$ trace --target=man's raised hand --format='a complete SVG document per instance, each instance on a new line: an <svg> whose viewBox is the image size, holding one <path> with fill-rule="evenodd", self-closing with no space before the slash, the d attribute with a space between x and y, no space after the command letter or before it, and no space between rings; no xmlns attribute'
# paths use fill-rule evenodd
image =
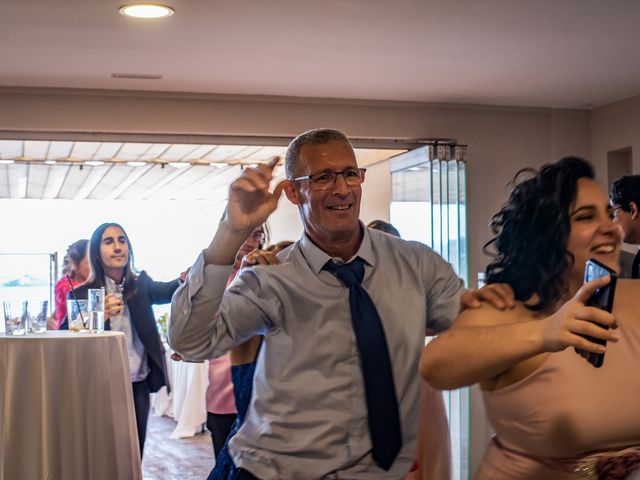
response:
<svg viewBox="0 0 640 480"><path fill-rule="evenodd" d="M284 186L287 180L283 180L276 185L273 192L268 191L273 177L273 171L281 157L275 157L266 164L260 164L255 167L245 168L241 176L232 183L229 190L229 197L225 221L230 228L237 232L248 232L264 223L269 216L276 208Z"/></svg>

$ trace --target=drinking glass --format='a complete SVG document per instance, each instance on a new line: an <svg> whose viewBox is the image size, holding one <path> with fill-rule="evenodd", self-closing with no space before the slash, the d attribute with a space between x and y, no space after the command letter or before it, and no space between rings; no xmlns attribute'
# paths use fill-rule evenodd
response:
<svg viewBox="0 0 640 480"><path fill-rule="evenodd" d="M47 329L47 319L48 301L31 301L25 302L26 308L25 313L29 333L34 333L38 334L45 333Z"/></svg>
<svg viewBox="0 0 640 480"><path fill-rule="evenodd" d="M26 307L25 302L8 301L4 301L3 304L4 321L7 335L17 336L18 335L25 335L27 330L25 321L26 319L25 311Z"/></svg>
<svg viewBox="0 0 640 480"><path fill-rule="evenodd" d="M105 291L103 287L99 289L88 289L88 328L91 333L100 333L104 331L104 311Z"/></svg>
<svg viewBox="0 0 640 480"><path fill-rule="evenodd" d="M77 332L88 331L88 321L89 317L88 312L88 299L80 299L76 300L72 299L67 299L67 311L69 330Z"/></svg>
<svg viewBox="0 0 640 480"><path fill-rule="evenodd" d="M116 284L113 292L112 293L113 297L119 299L123 303L124 288L124 284ZM124 302L122 305L122 310L116 315L110 316L110 321L113 321L115 318L116 324L124 318Z"/></svg>

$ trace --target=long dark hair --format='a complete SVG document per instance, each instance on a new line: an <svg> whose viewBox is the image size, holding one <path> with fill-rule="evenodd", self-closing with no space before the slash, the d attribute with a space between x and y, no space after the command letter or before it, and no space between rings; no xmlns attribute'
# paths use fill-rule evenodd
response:
<svg viewBox="0 0 640 480"><path fill-rule="evenodd" d="M87 283L90 288L96 288L105 287L105 273L100 254L100 247L103 235L106 229L110 227L116 227L122 230L127 240L128 248L128 261L123 274L124 286L123 298L127 300L135 294L136 281L137 277L134 265L134 255L130 239L123 227L120 224L113 222L104 223L95 229L89 241L89 258L91 269L91 273Z"/></svg>
<svg viewBox="0 0 640 480"><path fill-rule="evenodd" d="M577 157L566 157L557 162L545 165L537 171L529 169L521 170L513 180L514 186L506 202L498 213L493 216L490 226L494 236L484 247L485 252L493 257L493 261L486 268L487 283L507 283L514 289L516 300L528 301L535 293L540 298L537 304L528 306L534 310L545 310L554 305L566 291L564 274L574 263L574 256L566 250L571 228L570 209L575 201L577 193L577 183L580 178L594 178L594 168L584 159ZM519 180L527 172L535 174L531 179Z"/></svg>

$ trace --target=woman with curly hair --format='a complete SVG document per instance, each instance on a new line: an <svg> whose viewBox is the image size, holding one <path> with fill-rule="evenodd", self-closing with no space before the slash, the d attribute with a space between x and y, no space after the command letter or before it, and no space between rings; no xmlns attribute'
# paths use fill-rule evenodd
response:
<svg viewBox="0 0 640 480"><path fill-rule="evenodd" d="M495 237L484 247L494 249L493 259L485 271L489 283L504 282L513 288L517 302L513 310L500 311L487 304L479 309L463 311L451 328L426 346L421 357L420 370L424 378L437 388L451 389L480 382L488 416L496 431L475 479L522 479L627 478L640 464L640 410L636 407L640 393L640 376L627 374L630 367L640 363L640 321L638 314L640 284L631 280L618 282L613 314L585 304L596 289L604 286L611 280L606 276L583 285L585 262L593 258L617 271L622 232L615 223L606 193L595 180L592 166L581 158L567 157L554 164L545 165L530 178L516 183L507 201L490 223ZM573 349L606 354L603 367L595 368ZM594 338L608 342L606 346L593 342Z"/></svg>

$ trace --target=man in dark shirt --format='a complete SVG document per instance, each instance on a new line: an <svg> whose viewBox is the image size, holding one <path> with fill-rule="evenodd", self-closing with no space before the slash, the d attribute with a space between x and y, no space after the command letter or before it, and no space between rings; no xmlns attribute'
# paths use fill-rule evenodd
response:
<svg viewBox="0 0 640 480"><path fill-rule="evenodd" d="M609 193L610 202L614 210L615 220L621 227L624 233L623 242L637 246L640 245L640 175L628 175L622 177L614 182ZM621 266L621 271L620 276L624 278L640 278L640 251L636 252L635 256L629 252L623 251L620 258Z"/></svg>

